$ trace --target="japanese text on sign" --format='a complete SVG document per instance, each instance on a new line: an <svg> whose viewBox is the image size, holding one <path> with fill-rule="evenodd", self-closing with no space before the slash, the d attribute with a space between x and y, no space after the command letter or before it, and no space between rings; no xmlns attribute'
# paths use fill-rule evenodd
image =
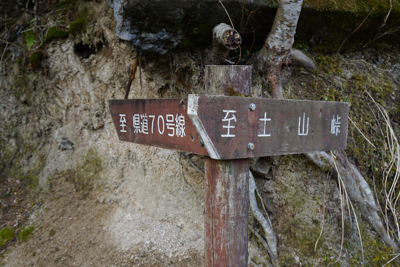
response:
<svg viewBox="0 0 400 267"><path fill-rule="evenodd" d="M163 135L165 134L172 137L173 136L182 137L186 136L185 131L185 117L181 114L166 114L165 116L161 115L148 115L146 113L142 114L133 114L133 128L135 134L153 134L158 132L158 134ZM120 118L120 132L126 132L126 114L119 114Z"/></svg>
<svg viewBox="0 0 400 267"><path fill-rule="evenodd" d="M221 137L227 138L228 137L235 137L234 130L236 128L235 124L237 121L235 114L238 111L234 110L223 110L224 117L222 118L222 122L226 123L221 127L226 130L222 131ZM303 116L299 116L297 132L299 136L307 136L309 132L310 126L310 118L305 116L307 115L303 112ZM267 127L267 122L271 122L271 118L267 118L267 112L264 112L264 116L261 118L259 118L259 132L258 137L270 137L271 133L266 133ZM340 128L341 124L339 115L335 115L331 120L330 126L330 130L331 134L333 134L337 136L340 132Z"/></svg>

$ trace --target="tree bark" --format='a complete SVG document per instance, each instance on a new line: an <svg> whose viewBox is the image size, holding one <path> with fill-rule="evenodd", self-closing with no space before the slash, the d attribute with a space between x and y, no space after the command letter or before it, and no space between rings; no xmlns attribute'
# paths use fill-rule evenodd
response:
<svg viewBox="0 0 400 267"><path fill-rule="evenodd" d="M284 65L288 65L291 61L291 51L294 41L294 37L296 32L297 24L300 14L303 0L280 0L279 5L272 28L267 38L264 46L259 53L259 59L264 65L267 72L267 77L271 86L271 94L273 98L283 99L282 67Z"/></svg>

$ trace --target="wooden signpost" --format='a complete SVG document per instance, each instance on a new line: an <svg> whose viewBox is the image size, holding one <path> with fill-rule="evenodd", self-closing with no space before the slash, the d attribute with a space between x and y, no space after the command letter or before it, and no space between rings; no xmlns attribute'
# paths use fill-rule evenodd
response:
<svg viewBox="0 0 400 267"><path fill-rule="evenodd" d="M336 102L285 100L254 98L199 95L189 95L188 99L146 99L124 100L110 100L110 108L120 141L125 141L210 156L213 159L224 160L298 153L314 151L341 150L346 149L348 104Z"/></svg>
<svg viewBox="0 0 400 267"><path fill-rule="evenodd" d="M283 100L225 96L235 93L245 96L249 94L251 78L251 66L205 66L205 93L209 92L215 95L189 95L187 99L153 99L109 100L110 111L120 140L188 152L207 156L205 163L205 190L206 200L205 223L205 266L247 266L248 214L249 158L254 157L299 153L315 151L342 150L346 148L347 140L347 122L349 107L347 103L315 101Z"/></svg>

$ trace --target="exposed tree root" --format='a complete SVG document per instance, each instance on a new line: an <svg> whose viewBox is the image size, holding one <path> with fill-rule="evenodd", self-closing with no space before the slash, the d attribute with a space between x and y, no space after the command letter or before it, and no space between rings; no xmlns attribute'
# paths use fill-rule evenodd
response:
<svg viewBox="0 0 400 267"><path fill-rule="evenodd" d="M311 69L317 68L312 60L300 51L292 48L298 20L300 15L303 0L280 0L274 23L263 48L257 53L257 64L259 69L267 71L266 75L271 87L271 97L279 99L283 99L283 87L282 68L288 65L299 65ZM338 163L325 152L313 152L304 154L323 171L328 171L335 168L339 172L348 196L351 200L356 202L360 209L365 219L378 234L387 245L393 247L398 253L399 249L395 241L391 239L384 226L381 219L378 214L378 209L370 187L356 167L339 154L337 155ZM270 222L264 218L258 208L255 194L256 188L252 174L250 173L250 206L255 217L261 224L265 230L267 242L274 254L277 255L277 241Z"/></svg>
<svg viewBox="0 0 400 267"><path fill-rule="evenodd" d="M301 66L312 70L316 69L316 67L314 61L311 59L300 50L296 49L291 49L291 54L290 58L291 62L288 62L292 65Z"/></svg>
<svg viewBox="0 0 400 267"><path fill-rule="evenodd" d="M277 260L273 254L267 242L266 241L258 232L253 229L251 225L249 225L248 228L261 242L268 251L268 252L272 258L275 263L277 263Z"/></svg>
<svg viewBox="0 0 400 267"><path fill-rule="evenodd" d="M255 182L254 177L251 171L249 171L249 195L250 207L251 211L254 216L264 229L266 241L268 245L267 250L272 252L269 252L273 254L270 256L274 259L278 259L277 244L277 238L272 228L272 225L268 216L268 214L266 214L267 218L264 217L262 213L259 209L257 203L256 194L256 190L257 190Z"/></svg>
<svg viewBox="0 0 400 267"><path fill-rule="evenodd" d="M386 231L381 219L378 214L378 209L370 187L356 167L345 159L342 155L336 154L338 160L337 169L340 174L347 189L347 192L351 200L355 201L359 207L365 219L378 234L383 241L389 246L393 247L397 253L399 249L397 245L390 237ZM334 168L335 163L333 158L325 152L311 152L309 153L305 153L306 157L324 171L328 171Z"/></svg>
<svg viewBox="0 0 400 267"><path fill-rule="evenodd" d="M265 47L258 52L257 60L258 69L267 69L267 78L271 86L271 94L272 98L283 99L283 87L282 68L287 65L292 65L301 66L312 70L316 69L314 61L301 51L297 49L292 49L288 50L285 57L279 55L280 61L271 61L271 49L266 49Z"/></svg>

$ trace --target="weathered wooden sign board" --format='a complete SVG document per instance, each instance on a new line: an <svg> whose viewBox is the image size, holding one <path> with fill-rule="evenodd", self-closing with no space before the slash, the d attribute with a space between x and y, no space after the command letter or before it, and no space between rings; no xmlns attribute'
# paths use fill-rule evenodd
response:
<svg viewBox="0 0 400 267"><path fill-rule="evenodd" d="M120 140L183 151L203 155L207 155L214 159L234 159L329 150L342 150L346 148L348 115L349 107L347 103L318 101L281 100L273 99L196 95L189 95L188 99L147 99L125 100L110 100L110 108L114 123Z"/></svg>
<svg viewBox="0 0 400 267"><path fill-rule="evenodd" d="M200 95L189 95L187 99L156 99L110 100L109 104L112 117L120 140L209 156L205 160L205 267L228 266L247 267L248 248L248 231L249 157L255 157L329 150L341 150L346 148L349 105L345 103L316 101L282 100L255 98ZM251 82L251 66L205 66L205 94L228 94L235 92L245 96L249 94Z"/></svg>
<svg viewBox="0 0 400 267"><path fill-rule="evenodd" d="M121 141L125 141L181 151L204 155L208 155L206 149L200 145L200 138L196 131L187 114L187 99L135 99L131 100L109 100L110 110L118 136Z"/></svg>
<svg viewBox="0 0 400 267"><path fill-rule="evenodd" d="M189 116L198 131L211 158L216 159L234 159L307 152L311 151L342 150L346 148L347 141L347 120L349 107L347 103L316 101L283 100L271 99L217 96L207 96L189 95L188 108Z"/></svg>

